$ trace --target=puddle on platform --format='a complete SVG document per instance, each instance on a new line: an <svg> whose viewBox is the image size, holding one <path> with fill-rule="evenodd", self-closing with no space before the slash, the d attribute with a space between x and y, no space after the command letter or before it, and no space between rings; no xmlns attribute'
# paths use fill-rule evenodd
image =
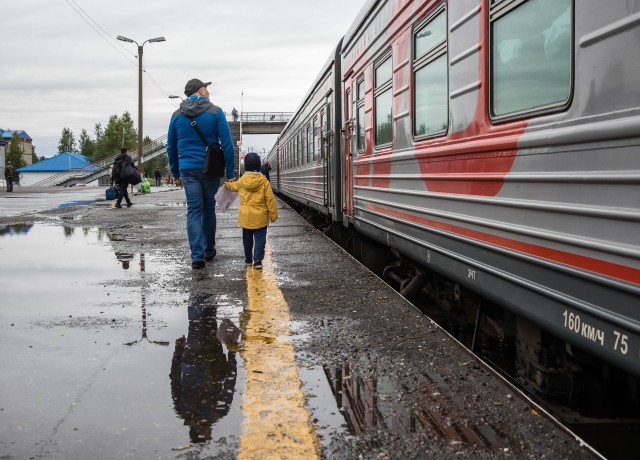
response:
<svg viewBox="0 0 640 460"><path fill-rule="evenodd" d="M189 452L201 451L214 457L221 438L230 444L240 431L241 412L237 386L243 385L244 373L235 345L242 302L222 296L190 296L164 287L185 268L158 255L115 252L109 234L101 229L23 224L0 228L0 289L2 296L0 315L0 360L2 367L0 386L3 435L0 441L0 453L8 458L78 458L173 457L172 449L189 444Z"/></svg>
<svg viewBox="0 0 640 460"><path fill-rule="evenodd" d="M61 209L63 208L79 206L88 205L93 203L97 201L97 199L92 199L94 200L81 200L65 202L58 205L57 207Z"/></svg>
<svg viewBox="0 0 640 460"><path fill-rule="evenodd" d="M158 203L154 204L157 206L166 207L186 207L186 201L181 201L183 202L165 203Z"/></svg>
<svg viewBox="0 0 640 460"><path fill-rule="evenodd" d="M427 432L450 443L464 443L487 447L497 444L498 435L492 427L486 424L475 426L468 426L464 407L460 407L460 414L446 412L452 407L451 402L442 394L436 381L429 385L411 390L421 395L417 408L408 408L398 402L398 394L408 390L398 388L391 377L382 372L369 372L361 375L347 364L336 368L325 368L324 370L337 405L344 416L350 432L355 435L380 431L387 431L398 435Z"/></svg>

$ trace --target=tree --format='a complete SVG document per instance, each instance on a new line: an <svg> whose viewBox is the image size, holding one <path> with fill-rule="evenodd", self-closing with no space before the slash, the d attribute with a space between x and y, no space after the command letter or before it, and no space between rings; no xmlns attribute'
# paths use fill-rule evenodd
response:
<svg viewBox="0 0 640 460"><path fill-rule="evenodd" d="M58 153L63 153L68 152L77 153L75 137L71 129L65 127L62 130L60 139L58 147Z"/></svg>
<svg viewBox="0 0 640 460"><path fill-rule="evenodd" d="M134 127L133 120L127 111L120 117L113 115L110 118L106 128L102 129L101 125L96 124L96 148L95 159L101 159L116 154L122 146L131 150L135 149L137 142L137 132Z"/></svg>
<svg viewBox="0 0 640 460"><path fill-rule="evenodd" d="M78 141L79 145L80 153L92 159L96 151L96 142L92 140L85 129L82 129L81 134Z"/></svg>
<svg viewBox="0 0 640 460"><path fill-rule="evenodd" d="M18 132L14 131L12 136L8 147L6 151L6 160L10 160L15 169L20 168L27 165L23 159L23 151L21 147Z"/></svg>
<svg viewBox="0 0 640 460"><path fill-rule="evenodd" d="M36 153L36 148L34 144L32 147L32 164L34 164L42 160L38 157Z"/></svg>

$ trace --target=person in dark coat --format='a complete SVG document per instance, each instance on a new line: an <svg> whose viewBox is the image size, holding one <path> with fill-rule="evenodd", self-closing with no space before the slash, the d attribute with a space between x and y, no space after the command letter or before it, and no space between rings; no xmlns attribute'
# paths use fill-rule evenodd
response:
<svg viewBox="0 0 640 460"><path fill-rule="evenodd" d="M154 172L155 181L155 185L157 186L161 186L162 185L161 180L162 182L162 174L159 168L156 168Z"/></svg>
<svg viewBox="0 0 640 460"><path fill-rule="evenodd" d="M122 208L121 203L124 197L127 207L131 207L132 205L127 189L129 184L127 180L123 176L123 172L126 165L129 164L135 167L133 159L127 154L127 148L122 148L120 154L115 158L112 169L112 183L118 183L119 187L119 192L115 206L117 208Z"/></svg>
<svg viewBox="0 0 640 460"><path fill-rule="evenodd" d="M11 161L7 160L6 163L4 170L4 175L6 183L6 188L7 192L12 192L13 190L13 183L14 169L11 163Z"/></svg>
<svg viewBox="0 0 640 460"><path fill-rule="evenodd" d="M270 162L264 162L264 163L261 167L261 168L260 172L270 181L269 171L272 169L269 163Z"/></svg>

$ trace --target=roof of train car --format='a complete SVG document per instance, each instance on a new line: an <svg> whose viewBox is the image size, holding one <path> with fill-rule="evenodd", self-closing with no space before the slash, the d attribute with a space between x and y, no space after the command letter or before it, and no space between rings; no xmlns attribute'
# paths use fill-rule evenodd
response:
<svg viewBox="0 0 640 460"><path fill-rule="evenodd" d="M332 66L335 60L336 52L342 49L342 37L338 42L336 47L332 49L331 54L325 62L310 88L305 95L302 101L295 110L294 114L287 123L282 131L282 133L286 131L288 126L294 122L297 118L301 109L303 108L313 94L318 84L323 78L330 66ZM281 137L279 135L278 139Z"/></svg>
<svg viewBox="0 0 640 460"><path fill-rule="evenodd" d="M343 39L342 46L342 51L344 51L349 45L351 41L357 33L370 13L376 6L380 0L369 0L362 8L353 22Z"/></svg>
<svg viewBox="0 0 640 460"><path fill-rule="evenodd" d="M285 126L282 132L286 132L288 126L295 121L299 112L309 100L319 82L320 82L328 69L333 63L335 59L336 51L342 51L357 32L372 9L378 4L379 0L369 0L361 9L345 36L341 38L337 45L337 50L334 48L315 79L313 83L305 95L303 99L294 112L294 114ZM282 134L282 133L277 137L276 145L279 140Z"/></svg>

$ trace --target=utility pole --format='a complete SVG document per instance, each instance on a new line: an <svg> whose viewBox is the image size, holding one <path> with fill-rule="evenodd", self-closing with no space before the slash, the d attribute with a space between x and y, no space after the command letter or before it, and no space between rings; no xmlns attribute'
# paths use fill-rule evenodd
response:
<svg viewBox="0 0 640 460"><path fill-rule="evenodd" d="M117 39L124 42L135 43L138 49L138 142L137 151L138 171L142 174L143 150L143 101L142 66L143 50L144 44L149 43L166 41L164 37L158 37L144 41L141 46L134 40L118 35Z"/></svg>

